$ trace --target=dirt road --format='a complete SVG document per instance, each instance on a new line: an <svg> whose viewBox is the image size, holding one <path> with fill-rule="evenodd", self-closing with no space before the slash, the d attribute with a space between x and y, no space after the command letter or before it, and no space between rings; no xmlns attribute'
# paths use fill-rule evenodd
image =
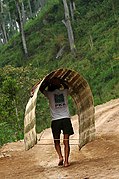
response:
<svg viewBox="0 0 119 179"><path fill-rule="evenodd" d="M3 146L0 150L0 179L119 179L119 99L116 99L102 105L96 106L95 111L96 109L96 140L89 143L85 146L79 151L78 146L78 140L70 140L71 147L70 162L71 165L68 167L58 167L56 162L58 162L56 153L53 146L51 131L50 129L46 129L42 134L42 140L40 140L36 146L28 151L24 151L24 145L23 141L19 141L14 143L10 143ZM72 121L74 128L75 134L70 138L74 139L78 139L78 123L77 116L72 117ZM40 139L41 134L37 135Z"/></svg>

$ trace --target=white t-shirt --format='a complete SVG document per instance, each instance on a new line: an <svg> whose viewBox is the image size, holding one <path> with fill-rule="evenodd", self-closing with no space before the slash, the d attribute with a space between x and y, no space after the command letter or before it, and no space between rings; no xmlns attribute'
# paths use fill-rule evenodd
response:
<svg viewBox="0 0 119 179"><path fill-rule="evenodd" d="M68 105L67 97L68 93L68 90L67 89L61 90L57 89L53 91L46 91L44 92L45 96L49 99L50 110L52 118L52 120L55 120L63 118L69 118L70 116Z"/></svg>

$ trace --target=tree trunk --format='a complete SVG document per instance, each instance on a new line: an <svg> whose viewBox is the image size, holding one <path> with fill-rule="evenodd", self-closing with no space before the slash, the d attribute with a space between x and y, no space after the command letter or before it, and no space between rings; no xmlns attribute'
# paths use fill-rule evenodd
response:
<svg viewBox="0 0 119 179"><path fill-rule="evenodd" d="M63 22L65 25L67 29L69 42L70 44L71 53L75 56L76 56L76 48L74 42L74 37L72 28L70 20L69 11L68 7L67 2L66 0L63 0L64 7L65 13L65 20Z"/></svg>
<svg viewBox="0 0 119 179"><path fill-rule="evenodd" d="M41 9L45 4L46 2L46 0L40 0Z"/></svg>
<svg viewBox="0 0 119 179"><path fill-rule="evenodd" d="M72 4L70 1L70 9L72 21L74 21L74 14Z"/></svg>
<svg viewBox="0 0 119 179"><path fill-rule="evenodd" d="M6 29L5 23L4 14L5 13L3 9L3 1L1 1L1 26L3 38L3 42L4 44L8 42L8 39Z"/></svg>
<svg viewBox="0 0 119 179"><path fill-rule="evenodd" d="M74 0L70 0L69 5L70 5L70 9L72 21L74 21L74 12L76 9L76 8Z"/></svg>
<svg viewBox="0 0 119 179"><path fill-rule="evenodd" d="M65 47L64 45L58 52L56 56L56 59L60 58L63 54Z"/></svg>
<svg viewBox="0 0 119 179"><path fill-rule="evenodd" d="M28 57L28 52L26 42L25 35L24 31L23 24L22 16L19 3L17 0L15 0L16 7L18 12L19 24L21 36L22 39L23 49L26 57Z"/></svg>
<svg viewBox="0 0 119 179"><path fill-rule="evenodd" d="M1 31L0 35L1 41L4 45L3 39L3 35L2 26L0 22L0 33Z"/></svg>
<svg viewBox="0 0 119 179"><path fill-rule="evenodd" d="M14 103L16 115L17 122L17 126L20 127L18 124L19 124L19 119L20 121L18 113L17 103L15 99L14 98Z"/></svg>
<svg viewBox="0 0 119 179"><path fill-rule="evenodd" d="M34 8L35 6L34 12L34 16L36 16L38 8L37 6L37 2L38 1L34 0Z"/></svg>
<svg viewBox="0 0 119 179"><path fill-rule="evenodd" d="M76 10L76 6L74 0L71 0L73 9L75 11Z"/></svg>
<svg viewBox="0 0 119 179"><path fill-rule="evenodd" d="M3 35L1 25L0 23L0 33L1 31L0 36L0 46L3 45Z"/></svg>
<svg viewBox="0 0 119 179"><path fill-rule="evenodd" d="M5 24L6 23L2 22L2 27L3 37L3 41L5 45L8 41L8 39L6 29Z"/></svg>
<svg viewBox="0 0 119 179"><path fill-rule="evenodd" d="M13 19L11 18L11 14L9 10L8 14L9 18L10 29L9 36L12 37L14 35L15 31L14 24L13 23Z"/></svg>
<svg viewBox="0 0 119 179"><path fill-rule="evenodd" d="M70 0L70 9L72 20L73 22L74 20L74 11L76 10L75 3L73 0Z"/></svg>
<svg viewBox="0 0 119 179"><path fill-rule="evenodd" d="M91 50L92 52L93 49L93 45L94 47L93 43L93 39L91 33L89 36L89 42Z"/></svg>
<svg viewBox="0 0 119 179"><path fill-rule="evenodd" d="M33 16L33 14L31 6L30 0L28 0L28 4L30 13L30 18L34 17Z"/></svg>
<svg viewBox="0 0 119 179"><path fill-rule="evenodd" d="M26 17L24 5L23 0L22 2L22 15L23 23L24 25L26 21Z"/></svg>
<svg viewBox="0 0 119 179"><path fill-rule="evenodd" d="M0 46L3 45L3 42L0 36Z"/></svg>
<svg viewBox="0 0 119 179"><path fill-rule="evenodd" d="M13 21L14 30L18 32L20 31L16 17L15 17Z"/></svg>

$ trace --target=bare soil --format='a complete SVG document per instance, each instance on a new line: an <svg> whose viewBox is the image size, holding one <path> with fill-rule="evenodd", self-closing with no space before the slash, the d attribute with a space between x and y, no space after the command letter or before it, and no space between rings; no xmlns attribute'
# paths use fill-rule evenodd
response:
<svg viewBox="0 0 119 179"><path fill-rule="evenodd" d="M71 146L70 161L70 167L61 167L57 166L58 160L57 155L54 148L52 138L51 129L46 129L40 134L38 134L38 137L41 138L37 145L28 151L25 151L24 144L23 140L21 141L5 144L0 150L0 179L119 179L119 99L115 99L108 102L104 104L95 107L96 113L96 139L92 142L91 142L86 145L79 151L78 144L78 124L77 115L72 117L72 121L75 133L71 138L70 142ZM63 151L63 144L62 149Z"/></svg>

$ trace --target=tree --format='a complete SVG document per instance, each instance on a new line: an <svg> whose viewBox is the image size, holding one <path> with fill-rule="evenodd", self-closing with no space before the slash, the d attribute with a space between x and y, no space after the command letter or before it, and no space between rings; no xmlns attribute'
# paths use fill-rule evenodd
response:
<svg viewBox="0 0 119 179"><path fill-rule="evenodd" d="M18 18L18 22L20 30L22 42L24 52L26 57L28 57L28 52L26 42L24 29L23 18L22 12L21 9L22 2L21 2L18 0L13 0L15 1L16 9L17 7Z"/></svg>
<svg viewBox="0 0 119 179"><path fill-rule="evenodd" d="M27 20L28 20L37 14L39 10L41 7L41 2L43 6L44 4L45 6L46 0L42 2L43 1L37 0L1 0L0 3L0 38L0 44L4 44L8 42L9 38L15 34L16 32L20 31L21 35L21 37L23 45L23 49L26 56L28 56L28 52L27 47L25 40L25 34L23 30L23 27Z"/></svg>
<svg viewBox="0 0 119 179"><path fill-rule="evenodd" d="M30 16L28 17L32 18L33 17L33 13L30 0L28 0L28 6L30 14Z"/></svg>
<svg viewBox="0 0 119 179"><path fill-rule="evenodd" d="M45 4L46 4L47 0L40 0L41 9Z"/></svg>
<svg viewBox="0 0 119 179"><path fill-rule="evenodd" d="M73 55L76 56L76 49L74 41L74 37L72 28L70 20L69 9L67 3L67 1L65 0L63 0L65 15L65 20L63 20L63 22L65 25L67 29L69 42L70 44L70 48Z"/></svg>
<svg viewBox="0 0 119 179"><path fill-rule="evenodd" d="M74 0L70 0L69 4L70 2L70 9L72 20L73 22L74 20L74 12L76 9Z"/></svg>
<svg viewBox="0 0 119 179"><path fill-rule="evenodd" d="M33 71L33 79L32 77L29 81L29 77L31 77L32 68L26 67L27 68L20 67L22 68L15 68L9 65L10 66L5 66L4 68L0 68L0 145L6 143L4 142L9 142L21 139L23 138L23 121L25 106L27 102L30 95L30 91L31 87L34 83L34 80L36 80L37 78L34 79L34 75L35 71Z"/></svg>
<svg viewBox="0 0 119 179"><path fill-rule="evenodd" d="M1 4L0 18L0 25L2 34L3 42L3 43L7 43L8 42L7 29L6 31L5 17L6 17L5 10L6 7L3 3L3 1L2 0L0 6Z"/></svg>

